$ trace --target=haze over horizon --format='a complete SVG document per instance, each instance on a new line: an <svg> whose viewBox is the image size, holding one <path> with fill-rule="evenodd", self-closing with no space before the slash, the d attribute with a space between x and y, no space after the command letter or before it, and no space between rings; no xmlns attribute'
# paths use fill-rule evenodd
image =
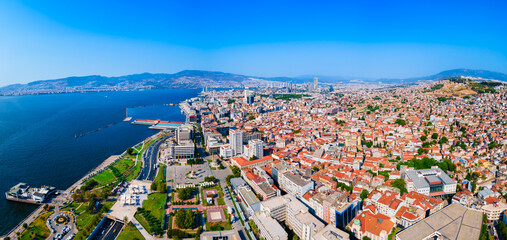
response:
<svg viewBox="0 0 507 240"><path fill-rule="evenodd" d="M503 30L507 24L506 3L499 1L482 2L464 1L427 1L418 3L402 1L379 2L371 1L339 3L328 1L319 5L308 3L256 1L252 2L198 1L170 2L139 2L135 1L107 2L98 1L70 2L62 0L41 1L21 1L8 0L0 2L0 86L39 80L88 75L118 76L145 72L160 73L172 73L188 69L207 70L266 77L310 75L345 76L372 78L400 78L426 76L445 70L459 68L482 69L507 73L507 32Z"/></svg>

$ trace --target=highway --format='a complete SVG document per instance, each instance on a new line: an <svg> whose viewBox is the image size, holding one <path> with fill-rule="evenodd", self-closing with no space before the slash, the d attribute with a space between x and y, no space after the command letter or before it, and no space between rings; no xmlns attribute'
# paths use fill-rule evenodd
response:
<svg viewBox="0 0 507 240"><path fill-rule="evenodd" d="M104 222L99 226L97 228L95 231L95 234L94 234L87 239L91 240L114 240L121 231L122 228L124 224L118 221L115 221L111 219L107 218L106 218Z"/></svg>
<svg viewBox="0 0 507 240"><path fill-rule="evenodd" d="M158 151L160 146L164 141L168 137L162 137L149 146L143 153L142 157L143 163L143 167L140 174L138 178L138 180L149 180L153 181L154 180L157 173L158 164L157 163L158 155Z"/></svg>

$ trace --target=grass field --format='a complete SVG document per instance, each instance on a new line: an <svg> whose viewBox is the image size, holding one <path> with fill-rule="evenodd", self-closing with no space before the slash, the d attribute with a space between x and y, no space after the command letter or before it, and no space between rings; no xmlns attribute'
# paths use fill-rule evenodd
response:
<svg viewBox="0 0 507 240"><path fill-rule="evenodd" d="M227 214L226 209L223 209L225 215L227 220L223 222L213 222L215 223L208 222L207 218L206 220L206 224L205 222L207 232L208 231L215 231L232 230L232 225L230 222L230 216ZM204 216L207 216L207 212L208 211L204 210Z"/></svg>
<svg viewBox="0 0 507 240"><path fill-rule="evenodd" d="M96 180L98 183L97 187L104 186L115 181L116 179L114 175L111 170L112 169L105 169L107 170L103 171L100 173L91 178L92 179Z"/></svg>
<svg viewBox="0 0 507 240"><path fill-rule="evenodd" d="M151 212L152 215L154 216L162 222L163 222L165 214L165 206L167 198L167 194L163 193L153 193L149 195L148 194L148 199L144 201L143 202L143 208Z"/></svg>
<svg viewBox="0 0 507 240"><path fill-rule="evenodd" d="M117 240L137 240L135 239L141 240L145 239L136 227L130 222L124 228L117 238Z"/></svg>
<svg viewBox="0 0 507 240"><path fill-rule="evenodd" d="M219 183L218 185L212 186L214 187L201 188L201 192L202 204L204 206L208 206L207 202L205 201L205 197L203 193L205 191L203 190L216 189L218 193L218 197L215 199L218 205L225 205L225 202L223 198L224 196L223 191ZM216 204L212 204L212 206L214 205Z"/></svg>
<svg viewBox="0 0 507 240"><path fill-rule="evenodd" d="M49 237L50 235L50 230L47 228L46 223L47 218L53 214L53 211L51 211L43 214L36 218L21 235L20 239L24 240L33 239L45 239Z"/></svg>
<svg viewBox="0 0 507 240"><path fill-rule="evenodd" d="M160 166L158 170L158 172L154 181L156 182L165 181L165 172L166 166L162 164L160 164Z"/></svg>

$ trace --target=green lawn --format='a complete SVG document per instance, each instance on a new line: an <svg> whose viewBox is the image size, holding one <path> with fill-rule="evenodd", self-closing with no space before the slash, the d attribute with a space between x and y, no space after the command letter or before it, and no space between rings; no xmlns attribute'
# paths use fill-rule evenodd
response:
<svg viewBox="0 0 507 240"><path fill-rule="evenodd" d="M103 171L100 173L91 178L92 179L96 180L98 183L98 184L96 187L104 186L115 181L116 179L116 178L112 172L111 169L105 169L107 170Z"/></svg>
<svg viewBox="0 0 507 240"><path fill-rule="evenodd" d="M141 240L145 239L136 227L130 222L124 228L117 238L117 240Z"/></svg>
<svg viewBox="0 0 507 240"><path fill-rule="evenodd" d="M206 227L206 231L220 231L227 230L232 230L232 225L230 222L230 216L226 213L226 209L223 209L226 217L228 219L224 222L217 222L211 223L206 220L206 224L205 222ZM207 216L207 212L208 211L204 210L204 215ZM212 226L213 226L213 230L212 230Z"/></svg>
<svg viewBox="0 0 507 240"><path fill-rule="evenodd" d="M136 212L134 216L136 220L140 223L147 232L150 232L150 228L151 229L149 224L139 212Z"/></svg>
<svg viewBox="0 0 507 240"><path fill-rule="evenodd" d="M151 212L151 214L162 222L163 222L165 214L165 206L167 198L167 194L163 193L153 193L149 195L148 194L148 199L144 201L143 202L143 208Z"/></svg>
<svg viewBox="0 0 507 240"><path fill-rule="evenodd" d="M225 205L225 202L223 198L224 196L223 191L220 185L220 183L219 182L216 186L204 188L201 188L202 204L204 206L208 206L205 198L204 193L203 195L204 190L215 189L217 190L218 196L219 197L214 200L216 201L218 205ZM214 206L214 204L211 205Z"/></svg>
<svg viewBox="0 0 507 240"><path fill-rule="evenodd" d="M20 237L20 239L24 240L33 239L44 239L48 238L50 234L50 230L47 228L46 223L47 218L53 214L53 211L42 214L33 221L33 222L29 224L28 228L24 231Z"/></svg>
<svg viewBox="0 0 507 240"><path fill-rule="evenodd" d="M82 229L84 227L88 225L94 216L94 215L88 212L84 212L82 213L76 217L76 224L78 229Z"/></svg>
<svg viewBox="0 0 507 240"><path fill-rule="evenodd" d="M165 181L165 172L166 166L162 164L160 164L160 166L158 170L158 172L154 181L156 182Z"/></svg>

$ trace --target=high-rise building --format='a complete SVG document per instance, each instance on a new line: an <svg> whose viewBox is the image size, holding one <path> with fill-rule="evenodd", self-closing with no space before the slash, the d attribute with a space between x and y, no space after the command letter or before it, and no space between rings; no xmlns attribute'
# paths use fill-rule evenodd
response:
<svg viewBox="0 0 507 240"><path fill-rule="evenodd" d="M229 135L230 145L234 156L236 156L243 153L243 132L240 130L230 130Z"/></svg>
<svg viewBox="0 0 507 240"><path fill-rule="evenodd" d="M247 88L249 87L245 88L244 95L244 103L251 104L254 102L254 96L252 92L253 91L251 91Z"/></svg>
<svg viewBox="0 0 507 240"><path fill-rule="evenodd" d="M258 159L263 157L264 153L263 151L264 143L262 140L258 139L252 139L254 140L249 140L248 155L249 159L250 158L254 156Z"/></svg>
<svg viewBox="0 0 507 240"><path fill-rule="evenodd" d="M175 132L177 142L179 143L183 141L193 140L193 127L190 125L179 125Z"/></svg>
<svg viewBox="0 0 507 240"><path fill-rule="evenodd" d="M318 90L318 78L316 77L314 77L314 89L317 90Z"/></svg>

